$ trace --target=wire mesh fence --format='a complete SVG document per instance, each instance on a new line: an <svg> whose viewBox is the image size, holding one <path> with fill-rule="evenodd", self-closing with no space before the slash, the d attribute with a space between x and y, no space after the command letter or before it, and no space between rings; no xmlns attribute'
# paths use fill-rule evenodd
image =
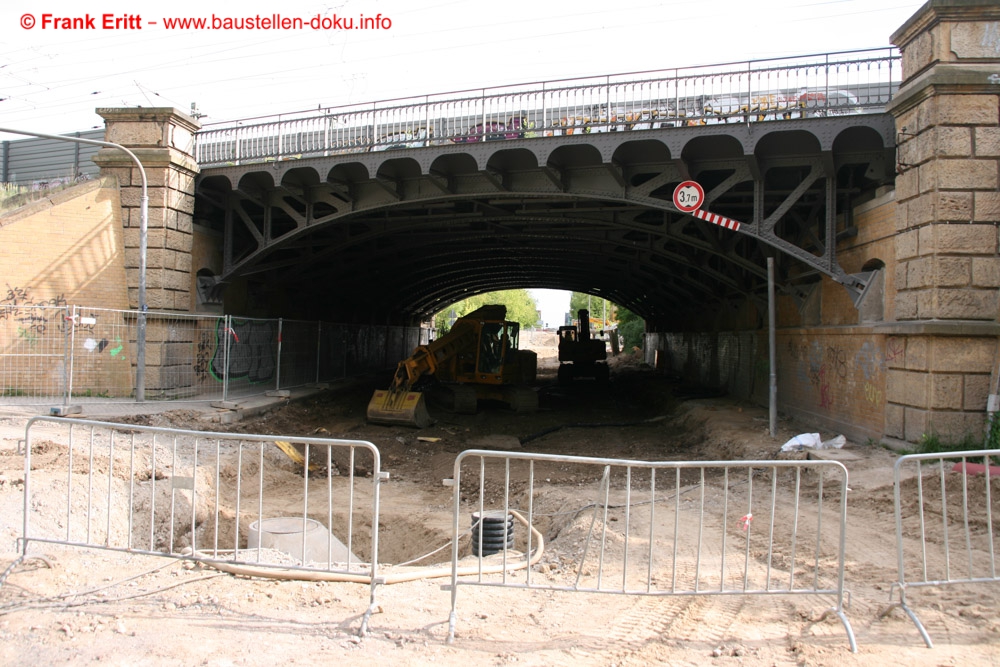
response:
<svg viewBox="0 0 1000 667"><path fill-rule="evenodd" d="M279 319L262 319L220 315L149 312L146 317L145 397L146 401L205 401L232 400L391 368L418 345L429 341L433 332L426 328L337 324ZM0 306L0 403L12 405L42 405L135 400L137 312L70 305Z"/></svg>

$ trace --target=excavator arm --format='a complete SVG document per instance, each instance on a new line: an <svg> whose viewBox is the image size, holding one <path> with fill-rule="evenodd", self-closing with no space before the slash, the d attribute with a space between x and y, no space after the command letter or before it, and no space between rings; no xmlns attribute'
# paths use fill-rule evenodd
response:
<svg viewBox="0 0 1000 667"><path fill-rule="evenodd" d="M432 422L421 392L411 391L416 382L425 375L436 375L461 353L468 350L475 350L480 329L477 320L470 317L459 319L448 333L429 343L418 346L410 357L399 362L390 387L386 390L376 390L368 406L367 417L370 422L391 425L405 425L423 428Z"/></svg>

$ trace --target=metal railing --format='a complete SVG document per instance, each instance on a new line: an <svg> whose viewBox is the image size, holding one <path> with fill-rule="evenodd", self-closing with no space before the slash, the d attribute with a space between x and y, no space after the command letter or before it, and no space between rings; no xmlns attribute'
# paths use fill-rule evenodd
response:
<svg viewBox="0 0 1000 667"><path fill-rule="evenodd" d="M842 463L827 461L780 461L660 462L475 450L461 452L454 465L454 499L450 641L455 635L458 589L464 585L652 596L775 595L816 595L833 597L835 603L824 615L835 613L846 630L851 650L857 651L854 633L844 611L847 472ZM580 547L574 552L561 552L558 567L539 567L543 546L542 536L554 521L553 509L536 505L555 477L590 480L596 493L593 503L572 513L569 525L558 528L561 542L572 533ZM460 552L459 539L471 533L473 545L468 555ZM817 516L812 526L800 519L806 507Z"/></svg>
<svg viewBox="0 0 1000 667"><path fill-rule="evenodd" d="M206 125L196 136L196 158L202 167L232 165L404 148L569 135L583 133L636 130L730 122L753 122L828 115L882 112L901 82L901 60L897 49L887 48L568 79L461 91L252 118Z"/></svg>
<svg viewBox="0 0 1000 667"><path fill-rule="evenodd" d="M249 574L248 568L324 573L328 580L370 584L370 603L362 622L362 634L374 609L378 572L379 488L384 478L378 449L368 441L204 432L39 416L27 422L23 523L19 561L27 557L30 543L36 542L196 560L225 571ZM31 456L45 456L45 473L36 483ZM320 468L329 472L323 479L309 474ZM288 453L293 450L300 456L297 464ZM358 477L355 469L363 469L366 475ZM301 488L298 498L289 490Z"/></svg>
<svg viewBox="0 0 1000 667"><path fill-rule="evenodd" d="M337 324L279 319L257 319L223 315L202 315L147 312L146 401L200 401L231 400L391 368L417 346L430 341L431 331L424 328ZM0 404L84 403L113 400L131 401L135 395L136 312L69 305L0 306Z"/></svg>
<svg viewBox="0 0 1000 667"><path fill-rule="evenodd" d="M977 450L957 452L907 455L899 458L894 465L894 504L898 568L898 580L890 589L890 607L883 612L883 617L896 607L902 608L913 622L928 648L933 646L930 636L907 601L907 591L913 588L1000 582L997 565L997 539L994 534L993 504L1000 502L1000 466L990 463L1000 458L1000 450ZM892 602L898 590L898 602Z"/></svg>

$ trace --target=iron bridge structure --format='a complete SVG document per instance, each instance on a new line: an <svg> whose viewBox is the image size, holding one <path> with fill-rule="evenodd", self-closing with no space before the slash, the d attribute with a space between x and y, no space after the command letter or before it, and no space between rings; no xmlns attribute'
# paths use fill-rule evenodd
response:
<svg viewBox="0 0 1000 667"><path fill-rule="evenodd" d="M195 221L223 233L224 281L244 279L280 295L288 317L322 310L358 322L412 323L425 320L458 300L483 292L526 287L572 290L607 298L644 317L650 330L682 330L703 315L744 301L766 301L767 257L775 257L779 290L803 300L823 275L841 284L858 304L868 286L871 271L846 272L837 261L837 242L858 233L850 212L895 177L895 121L884 109L899 83L899 54L886 49L646 74L459 93L207 127L199 133ZM719 226L674 207L674 188L685 180L697 180L707 194L702 209L741 222L738 232Z"/></svg>

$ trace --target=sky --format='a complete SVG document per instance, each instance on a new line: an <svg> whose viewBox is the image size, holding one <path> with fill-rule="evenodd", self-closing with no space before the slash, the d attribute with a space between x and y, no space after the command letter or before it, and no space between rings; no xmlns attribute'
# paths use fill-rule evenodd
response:
<svg viewBox="0 0 1000 667"><path fill-rule="evenodd" d="M889 46L891 35L924 3L911 0L721 0L715 2L639 0L486 3L481 0L245 0L238 2L175 0L160 3L108 0L43 0L37 3L6 2L0 12L0 127L53 134L103 127L96 107L172 106L189 113L195 103L202 124L421 95L539 81ZM187 18L214 21L218 29L168 28L168 22ZM562 323L562 313L547 292L540 303L545 321ZM303 28L262 27L275 19L302 20ZM245 28L238 30L226 24L240 18ZM17 140L18 136L0 133L0 140ZM359 29L363 16L371 29ZM356 29L345 29L350 18Z"/></svg>

